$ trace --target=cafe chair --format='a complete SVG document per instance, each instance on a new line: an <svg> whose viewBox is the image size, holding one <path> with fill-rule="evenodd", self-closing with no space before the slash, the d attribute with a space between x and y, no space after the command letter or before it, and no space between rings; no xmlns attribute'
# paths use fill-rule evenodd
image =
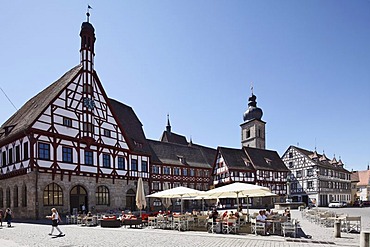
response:
<svg viewBox="0 0 370 247"><path fill-rule="evenodd" d="M283 234L284 238L288 235L291 234L293 234L294 238L296 237L296 222L294 219L293 221L283 222L281 224L282 236Z"/></svg>
<svg viewBox="0 0 370 247"><path fill-rule="evenodd" d="M237 219L227 219L227 221L223 222L222 227L222 232L227 234L232 233L237 233Z"/></svg>
<svg viewBox="0 0 370 247"><path fill-rule="evenodd" d="M149 216L148 219L148 228L156 228L157 226L156 217L154 216Z"/></svg>
<svg viewBox="0 0 370 247"><path fill-rule="evenodd" d="M255 219L257 218L251 218L251 233L256 235L259 233L257 232L262 232L263 235L267 234L266 233L266 226L264 222L260 222Z"/></svg>

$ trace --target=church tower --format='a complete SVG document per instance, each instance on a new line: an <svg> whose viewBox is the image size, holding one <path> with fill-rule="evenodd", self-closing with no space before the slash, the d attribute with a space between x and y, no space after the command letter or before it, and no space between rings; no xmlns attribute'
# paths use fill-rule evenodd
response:
<svg viewBox="0 0 370 247"><path fill-rule="evenodd" d="M262 149L265 149L265 122L261 120L263 114L262 109L257 107L256 97L252 90L252 95L249 99L248 108L246 112L244 113L243 117L244 123L241 124L241 142L243 147L250 147Z"/></svg>

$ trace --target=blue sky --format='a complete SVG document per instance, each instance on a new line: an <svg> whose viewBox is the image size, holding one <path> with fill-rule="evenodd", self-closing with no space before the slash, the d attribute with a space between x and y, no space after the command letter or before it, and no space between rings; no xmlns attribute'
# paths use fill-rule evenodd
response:
<svg viewBox="0 0 370 247"><path fill-rule="evenodd" d="M341 158L347 169L365 170L370 160L370 0L343 1L339 0L282 1L214 0L99 1L95 0L85 1L68 0L60 1L37 0L33 1L0 1L0 55L0 85L17 108L46 87L79 62L80 30L81 23L87 19L85 15L87 3L93 7L90 19L96 30L95 67L108 96L133 107L143 125L147 138L158 140L166 125L166 116L169 112L173 132L193 138L193 142L212 147L222 146L240 148L240 126L243 114L246 110L252 81L258 105L265 112L262 119L266 121L267 149L276 150L281 156L290 145L297 145L301 148L323 152L330 158ZM0 123L4 121L16 111L0 91Z"/></svg>

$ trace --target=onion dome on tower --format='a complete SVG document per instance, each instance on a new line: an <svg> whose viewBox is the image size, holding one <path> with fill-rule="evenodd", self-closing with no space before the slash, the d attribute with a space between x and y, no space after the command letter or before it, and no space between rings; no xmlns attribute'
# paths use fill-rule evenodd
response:
<svg viewBox="0 0 370 247"><path fill-rule="evenodd" d="M243 114L243 118L246 123L246 121L255 120L253 119L261 120L263 113L262 109L257 107L256 97L252 92L252 95L249 99L248 107L247 111Z"/></svg>

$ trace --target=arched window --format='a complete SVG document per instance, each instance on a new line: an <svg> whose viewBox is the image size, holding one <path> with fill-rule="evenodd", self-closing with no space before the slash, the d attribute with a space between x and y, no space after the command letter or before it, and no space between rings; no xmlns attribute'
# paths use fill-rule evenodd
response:
<svg viewBox="0 0 370 247"><path fill-rule="evenodd" d="M63 205L63 192L61 188L58 184L54 183L50 183L52 184L47 185L44 190L43 195L44 206L58 206Z"/></svg>
<svg viewBox="0 0 370 247"><path fill-rule="evenodd" d="M109 189L105 186L98 186L96 190L96 204L99 205L108 205L110 204L110 200Z"/></svg>
<svg viewBox="0 0 370 247"><path fill-rule="evenodd" d="M18 186L15 186L14 189L13 197L14 207L18 207Z"/></svg>
<svg viewBox="0 0 370 247"><path fill-rule="evenodd" d="M22 193L22 207L27 207L27 187L24 183Z"/></svg>
<svg viewBox="0 0 370 247"><path fill-rule="evenodd" d="M4 203L3 198L4 200L3 195L3 190L4 189L0 188L0 208L3 208L4 207Z"/></svg>
<svg viewBox="0 0 370 247"><path fill-rule="evenodd" d="M6 190L6 207L9 208L10 208L11 204L11 197L10 190L9 186Z"/></svg>

